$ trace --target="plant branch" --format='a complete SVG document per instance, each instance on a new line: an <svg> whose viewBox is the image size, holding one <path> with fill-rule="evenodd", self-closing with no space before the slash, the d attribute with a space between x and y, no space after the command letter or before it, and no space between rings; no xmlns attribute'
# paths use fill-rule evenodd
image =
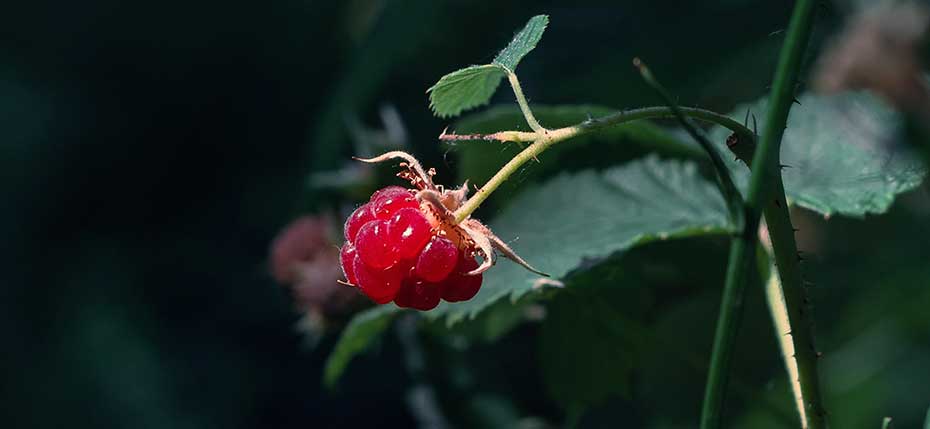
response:
<svg viewBox="0 0 930 429"><path fill-rule="evenodd" d="M505 131L489 134L473 134L463 135L442 133L439 138L444 141L481 140L520 142L534 142L509 161L481 188L476 191L455 213L455 222L459 223L476 210L482 202L526 162L535 158L552 145L571 138L591 133L610 127L633 121L649 119L674 118L675 114L671 108L663 106L628 110L585 121L571 126L538 132ZM724 126L738 135L753 137L753 132L732 118L707 110L683 106L680 110L682 114L692 118Z"/></svg>
<svg viewBox="0 0 930 429"><path fill-rule="evenodd" d="M802 422L807 422L806 412L801 387L799 380L799 367L795 358L796 350L791 329L790 319L785 301L784 291L774 264L770 262L768 278L765 284L765 294L782 355L785 364L798 413ZM771 254L771 243L764 243L770 261L775 257Z"/></svg>
<svg viewBox="0 0 930 429"><path fill-rule="evenodd" d="M737 230L743 227L743 200L733 181L728 168L719 153L707 137L692 123L673 99L667 90L657 80L646 65L638 58L634 58L633 63L638 69L644 80L656 91L669 107L674 116L683 127L702 148L711 160L715 170L718 187L728 206L732 222Z"/></svg>
<svg viewBox="0 0 930 429"><path fill-rule="evenodd" d="M747 203L753 211L763 210L785 299L794 347L794 355L798 370L797 382L800 386L805 412L802 416L802 427L808 429L826 428L826 419L819 388L818 355L813 343L812 325L809 311L805 311L806 303L804 287L800 273L799 258L781 176L779 157L781 140L795 96L796 84L803 55L809 40L813 24L816 2L812 0L798 0L795 5L775 74L764 130L752 162L752 171Z"/></svg>
<svg viewBox="0 0 930 429"><path fill-rule="evenodd" d="M752 172L746 200L747 227L757 227L760 213L764 214L774 254L792 340L794 362L786 361L790 377L792 365L797 367L797 377L791 384L797 383L800 393L802 427L806 429L826 428L826 419L819 388L817 364L818 354L813 344L812 326L804 295L804 286L800 275L799 258L781 176L779 156L781 140L795 96L796 84L802 57L810 37L816 4L813 0L798 0L795 6L775 73L764 130L749 166ZM702 415L702 429L718 428L720 424L720 413L718 408ZM779 317L774 309L772 317Z"/></svg>
<svg viewBox="0 0 930 429"><path fill-rule="evenodd" d="M826 418L820 391L818 366L819 354L815 347L813 337L813 324L806 294L806 288L801 275L799 255L785 195L781 175L777 173L775 183L775 199L764 207L764 216L772 246L790 327L790 338L794 347L793 363L786 354L786 366L789 370L789 376L795 377L789 369L796 364L798 370L797 377L790 380L793 387L796 383L800 389L800 397L795 399L803 403L805 413L801 413L802 429L818 429L826 427Z"/></svg>
<svg viewBox="0 0 930 429"><path fill-rule="evenodd" d="M675 113L676 117L689 134L698 142L712 160L716 173L718 186L722 195L726 199L732 220L740 232L731 242L726 275L716 327L702 411L702 428L709 422L719 422L730 371L730 363L743 308L745 285L750 282L756 254L756 230L759 219L757 214L754 219L746 220L744 202L733 182L728 169L720 155L709 140L688 120L667 91L654 77L646 65L636 58L633 63L639 70L643 78L659 94Z"/></svg>
<svg viewBox="0 0 930 429"><path fill-rule="evenodd" d="M656 106L621 111L597 118L592 118L580 123L566 127L550 130L550 132L572 132L572 137L598 131L614 126L639 120L676 118L672 108L665 106ZM444 130L439 139L443 141L468 141L479 140L509 142L533 142L545 133L518 131L504 131L488 134L462 134L448 133ZM720 125L748 139L754 139L754 132L737 121L725 115L708 110L694 107L679 107L683 114L691 118L705 122Z"/></svg>

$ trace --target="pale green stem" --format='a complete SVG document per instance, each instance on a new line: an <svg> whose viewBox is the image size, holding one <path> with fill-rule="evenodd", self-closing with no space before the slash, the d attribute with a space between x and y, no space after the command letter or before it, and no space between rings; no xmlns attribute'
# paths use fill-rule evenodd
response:
<svg viewBox="0 0 930 429"><path fill-rule="evenodd" d="M765 292L776 334L788 375L788 379L794 396L795 402L803 427L806 427L808 419L800 379L800 373L790 319L784 292L777 269L773 263L769 265L769 277L765 285ZM763 243L771 261L774 259L770 243Z"/></svg>
<svg viewBox="0 0 930 429"><path fill-rule="evenodd" d="M571 126L538 132L505 131L479 137L503 141L534 142L508 162L455 212L455 222L459 223L470 215L503 183L526 162L535 158L546 149L559 142L578 136L594 132L612 126L638 120L668 118L675 117L671 108L664 107L649 107L619 112ZM707 110L696 108L680 107L681 111L689 117L723 126L738 134L753 136L753 132L732 118Z"/></svg>
<svg viewBox="0 0 930 429"><path fill-rule="evenodd" d="M528 124L535 133L542 133L547 130L537 121L530 108L516 74L512 71L505 68L508 79L523 114Z"/></svg>

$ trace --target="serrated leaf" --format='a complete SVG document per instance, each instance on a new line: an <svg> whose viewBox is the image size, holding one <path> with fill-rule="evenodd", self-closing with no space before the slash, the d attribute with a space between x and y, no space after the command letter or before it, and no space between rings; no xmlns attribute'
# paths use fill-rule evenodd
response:
<svg viewBox="0 0 930 429"><path fill-rule="evenodd" d="M926 174L926 168L899 140L900 118L891 110L869 95L861 94L847 94L836 96L819 96L807 94L799 98L800 104L792 107L781 146L781 163L787 166L782 171L787 198L793 203L825 215L839 214L857 217L886 212L897 195L918 186ZM747 108L758 118L764 118L768 102L764 99L750 105L738 107L731 117L742 121ZM731 160L730 166L745 191L749 172L746 165ZM715 141L722 145L729 132L717 126L712 133ZM766 124L759 122L760 134Z"/></svg>
<svg viewBox="0 0 930 429"><path fill-rule="evenodd" d="M632 343L625 337L622 317L609 306L608 300L593 293L574 289L558 296L547 308L547 316L541 328L539 339L539 360L544 382L550 395L567 410L579 411L586 407L596 405L612 394L630 395L630 379L633 367ZM609 292L613 287L595 288Z"/></svg>
<svg viewBox="0 0 930 429"><path fill-rule="evenodd" d="M392 305L383 305L361 312L354 317L342 333L337 343L327 359L323 375L324 384L328 387L332 388L343 373L350 361L357 355L365 351L374 340L380 337L383 332L389 327L393 317L400 309Z"/></svg>
<svg viewBox="0 0 930 429"><path fill-rule="evenodd" d="M430 107L436 116L443 117L457 116L465 110L487 104L499 85L501 80L505 75L504 71L499 65L490 64L486 65L475 65L447 74L428 90L430 102Z"/></svg>
<svg viewBox="0 0 930 429"><path fill-rule="evenodd" d="M513 71L521 59L535 47L542 35L548 23L548 15L539 15L530 19L526 25L497 56L491 64L470 66L445 75L435 84L427 90L430 101L430 107L436 116L443 117L457 116L463 111L488 103L508 70Z"/></svg>
<svg viewBox="0 0 930 429"><path fill-rule="evenodd" d="M581 266L642 243L676 237L723 233L730 229L726 207L715 187L699 175L695 164L689 162L663 161L653 156L602 172L586 171L571 175L561 175L539 187L520 194L492 224L492 229L505 240L512 241L512 247L528 261L558 279ZM433 317L447 316L450 323L475 315L493 302L506 297L514 300L531 291L540 277L505 259L485 274L483 286L476 297L469 301L453 304L444 303L427 314Z"/></svg>
<svg viewBox="0 0 930 429"><path fill-rule="evenodd" d="M516 34L507 47L502 50L494 59L493 63L501 65L512 71L516 69L517 66L523 57L535 48L538 42L541 38L548 24L549 20L548 15L538 15L531 18L522 30Z"/></svg>

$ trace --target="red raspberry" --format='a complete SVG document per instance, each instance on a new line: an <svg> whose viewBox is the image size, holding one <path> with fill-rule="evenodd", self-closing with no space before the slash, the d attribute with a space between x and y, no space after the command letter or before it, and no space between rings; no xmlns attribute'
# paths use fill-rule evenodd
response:
<svg viewBox="0 0 930 429"><path fill-rule="evenodd" d="M356 209L345 223L346 242L341 249L340 260L347 282L357 286L374 302L381 304L393 301L400 307L428 310L436 307L441 299L460 301L469 299L476 293L482 282L482 275L468 276L462 274L478 267L472 255L475 250L474 243L450 232L450 228L441 222L427 203L421 206L414 191L396 186L391 186L375 192L369 202Z"/></svg>
<svg viewBox="0 0 930 429"><path fill-rule="evenodd" d="M424 311L430 310L436 307L440 301L442 293L442 285L440 284L427 282L423 280L415 278L408 278L403 281L401 288L395 299L395 304L400 307L407 308L412 308Z"/></svg>
<svg viewBox="0 0 930 429"><path fill-rule="evenodd" d="M441 298L451 302L469 300L479 291L483 278L481 274L493 266L497 252L536 274L548 276L529 265L486 226L466 213L464 217L456 213L466 207L468 187L448 188L434 184L435 169L426 169L410 154L400 151L390 151L369 159L355 158L366 163L375 163L395 159L403 159L398 177L409 181L413 189L392 186L376 191L367 203L355 211L345 223L346 245L341 260L347 279L356 284L375 302L384 303L394 300L398 306L427 310L435 307ZM352 260L350 255L354 247L356 255ZM474 256L480 256L482 263L478 264Z"/></svg>
<svg viewBox="0 0 930 429"><path fill-rule="evenodd" d="M480 288L483 278L482 274L474 275L465 274L477 268L479 265L472 256L467 256L463 254L459 260L455 270L445 279L442 299L451 302L465 301L470 299L475 296Z"/></svg>
<svg viewBox="0 0 930 429"><path fill-rule="evenodd" d="M459 252L455 245L450 240L440 237L434 237L423 249L418 258L415 267L415 274L426 281L434 282L438 282L444 279L450 274L457 264Z"/></svg>

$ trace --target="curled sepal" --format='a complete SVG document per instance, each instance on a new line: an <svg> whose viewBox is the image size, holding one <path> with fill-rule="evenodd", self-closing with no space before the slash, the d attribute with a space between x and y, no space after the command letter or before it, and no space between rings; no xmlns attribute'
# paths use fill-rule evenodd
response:
<svg viewBox="0 0 930 429"><path fill-rule="evenodd" d="M488 236L485 232L475 228L477 226L489 232L489 230L474 219L467 219L458 225L457 225L474 243L478 250L481 252L483 261L477 268L465 274L468 275L478 275L488 270L496 261L494 250L490 240Z"/></svg>
<svg viewBox="0 0 930 429"><path fill-rule="evenodd" d="M420 189L426 189L435 190L436 188L432 180L432 175L433 171L427 172L421 165L418 160L408 153L401 151L390 151L372 158L367 158L352 157L356 160L367 163L378 163L397 158L403 159L405 162L400 165L407 168L397 175L400 177L408 180L415 186Z"/></svg>
<svg viewBox="0 0 930 429"><path fill-rule="evenodd" d="M514 251L502 240L497 236L486 226L474 219L468 219L462 223L466 223L472 228L487 238L493 249L499 252L509 259L528 270L536 274L546 277L550 277L548 274L534 268Z"/></svg>
<svg viewBox="0 0 930 429"><path fill-rule="evenodd" d="M492 244L493 248L515 263L536 274L546 277L550 277L550 275L533 267L521 257L514 252L510 247L494 234L490 234L489 238Z"/></svg>

